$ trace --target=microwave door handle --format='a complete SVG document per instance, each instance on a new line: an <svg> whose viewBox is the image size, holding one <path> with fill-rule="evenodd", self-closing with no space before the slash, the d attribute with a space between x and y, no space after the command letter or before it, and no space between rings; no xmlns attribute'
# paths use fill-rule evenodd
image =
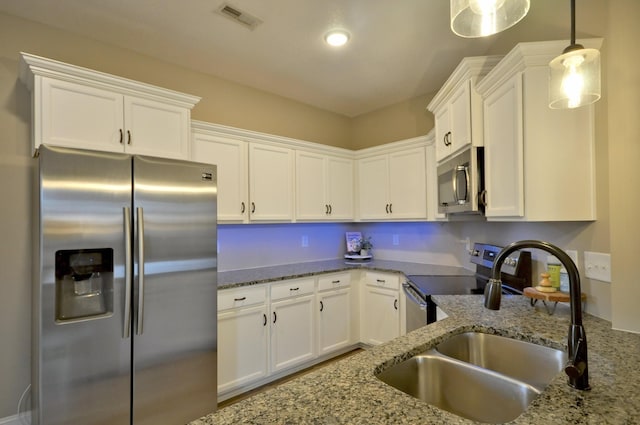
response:
<svg viewBox="0 0 640 425"><path fill-rule="evenodd" d="M453 200L455 204L457 204L459 200L458 196L457 183L457 173L460 167L455 167L452 174L452 180Z"/></svg>
<svg viewBox="0 0 640 425"><path fill-rule="evenodd" d="M468 166L464 166L466 189L464 198L466 202L470 202L470 195L471 186L469 168Z"/></svg>

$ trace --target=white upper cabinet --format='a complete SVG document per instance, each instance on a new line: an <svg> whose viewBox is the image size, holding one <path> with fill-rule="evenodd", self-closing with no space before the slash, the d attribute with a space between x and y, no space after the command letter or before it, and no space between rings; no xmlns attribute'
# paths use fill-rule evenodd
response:
<svg viewBox="0 0 640 425"><path fill-rule="evenodd" d="M502 56L489 56L485 57L474 57L464 58L426 108L433 113L435 118L435 139L436 161L440 162L446 158L459 152L469 145L478 146L483 146L482 113L482 101L475 89L476 82L490 70L500 60Z"/></svg>
<svg viewBox="0 0 640 425"><path fill-rule="evenodd" d="M425 138L420 137L396 144L385 145L385 148L392 147L388 153L371 156L366 155L379 150L374 149L361 151L362 158L358 159L358 176L359 218L364 220L373 219L403 220L408 219L427 219L426 182L426 165Z"/></svg>
<svg viewBox="0 0 640 425"><path fill-rule="evenodd" d="M553 110L548 107L548 63L563 50L566 41L519 43L476 87L483 99L486 206L485 215L490 220L521 221L583 221L596 219L595 176L595 152L594 105L570 110ZM583 40L586 47L598 48L602 40Z"/></svg>
<svg viewBox="0 0 640 425"><path fill-rule="evenodd" d="M190 143L190 111L200 98L63 63L23 53L21 57L20 78L32 92L32 132L34 152L42 144L116 152L125 152L171 158L188 159Z"/></svg>
<svg viewBox="0 0 640 425"><path fill-rule="evenodd" d="M251 221L281 221L293 219L293 172L294 150L286 148L256 143L249 143L249 196L250 200L249 211Z"/></svg>
<svg viewBox="0 0 640 425"><path fill-rule="evenodd" d="M217 202L217 208L218 220L242 222L248 220L249 203L248 198L248 147L246 142L227 136L221 135L208 131L206 127L194 121L191 152L191 159L200 162L216 164L217 168L217 185L218 189Z"/></svg>
<svg viewBox="0 0 640 425"><path fill-rule="evenodd" d="M350 220L354 218L353 179L353 159L327 155L308 151L296 150L296 220Z"/></svg>

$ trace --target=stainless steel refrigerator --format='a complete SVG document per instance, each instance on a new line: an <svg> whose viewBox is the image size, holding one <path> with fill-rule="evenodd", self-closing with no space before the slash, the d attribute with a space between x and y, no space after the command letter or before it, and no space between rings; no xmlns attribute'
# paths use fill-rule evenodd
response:
<svg viewBox="0 0 640 425"><path fill-rule="evenodd" d="M33 301L33 351L32 416L35 424L54 425L184 424L216 410L217 325L216 320L217 292L216 167L211 165L148 157L41 146L39 152L39 174L36 206L38 227L36 244Z"/></svg>

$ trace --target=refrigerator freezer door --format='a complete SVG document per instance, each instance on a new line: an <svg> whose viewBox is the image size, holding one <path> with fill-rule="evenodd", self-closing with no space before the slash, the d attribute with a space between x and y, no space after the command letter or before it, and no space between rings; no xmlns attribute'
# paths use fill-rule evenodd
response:
<svg viewBox="0 0 640 425"><path fill-rule="evenodd" d="M124 209L131 206L131 159L126 155L93 152L40 146L38 217L40 236L35 261L33 324L33 380L34 424L67 425L130 424L130 392L131 340L124 335L125 265Z"/></svg>
<svg viewBox="0 0 640 425"><path fill-rule="evenodd" d="M134 305L138 306L134 319L133 423L137 425L186 423L214 411L216 407L217 292L216 271L217 267L216 192L215 166L144 157L134 157L134 198L132 216L136 217L134 250L137 267L134 283L135 292ZM137 264L142 257L145 263Z"/></svg>

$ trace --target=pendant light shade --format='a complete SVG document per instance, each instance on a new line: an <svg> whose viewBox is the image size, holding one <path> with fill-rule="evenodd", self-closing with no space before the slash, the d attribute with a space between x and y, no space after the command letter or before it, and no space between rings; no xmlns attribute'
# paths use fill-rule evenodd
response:
<svg viewBox="0 0 640 425"><path fill-rule="evenodd" d="M550 69L549 78L549 107L553 109L570 109L575 108L593 103L600 99L601 95L600 74L600 52L596 49L586 49L575 41L575 0L571 0L571 44L564 50L563 54L553 59L549 64Z"/></svg>
<svg viewBox="0 0 640 425"><path fill-rule="evenodd" d="M450 0L451 24L452 31L459 36L468 38L488 36L507 29L514 25L527 15L530 5L530 0Z"/></svg>

